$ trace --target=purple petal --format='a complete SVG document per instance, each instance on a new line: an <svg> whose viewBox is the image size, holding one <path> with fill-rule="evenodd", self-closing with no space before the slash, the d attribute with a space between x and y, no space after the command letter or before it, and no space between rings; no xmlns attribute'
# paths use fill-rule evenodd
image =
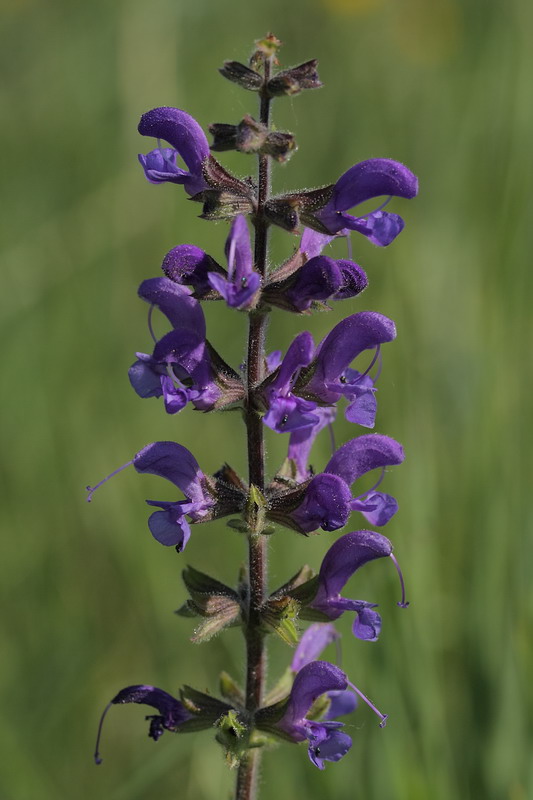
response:
<svg viewBox="0 0 533 800"><path fill-rule="evenodd" d="M309 228L305 228L301 240L299 248L301 252L305 253L309 259L313 258L321 253L325 246L335 238L335 234L331 235L320 233Z"/></svg>
<svg viewBox="0 0 533 800"><path fill-rule="evenodd" d="M209 255L199 248L193 245L181 245L175 247L166 254L162 264L162 269L166 276L175 283L192 285L196 292L202 293L209 290L208 272L215 271L218 266L214 260Z"/></svg>
<svg viewBox="0 0 533 800"><path fill-rule="evenodd" d="M132 386L136 393L142 398L155 397L160 397L163 393L161 385L161 368L154 359L149 354L137 353L138 359L130 368L128 372L129 379Z"/></svg>
<svg viewBox="0 0 533 800"><path fill-rule="evenodd" d="M337 211L345 211L365 201L375 197L391 195L410 199L416 196L418 189L418 182L416 176L406 167L401 163L388 159L369 159L355 165L345 172L335 184L333 198L334 206Z"/></svg>
<svg viewBox="0 0 533 800"><path fill-rule="evenodd" d="M192 329L200 338L205 338L206 332L205 320L200 303L192 297L190 289L180 285L166 277L145 280L140 286L138 292L139 296L148 303L156 305L175 327Z"/></svg>
<svg viewBox="0 0 533 800"><path fill-rule="evenodd" d="M349 404L345 411L345 416L348 421L372 429L375 425L375 420L377 409L377 402L374 388L364 391Z"/></svg>
<svg viewBox="0 0 533 800"><path fill-rule="evenodd" d="M376 641L381 631L381 619L380 615L367 605L358 611L354 620L352 631L357 638L368 641Z"/></svg>
<svg viewBox="0 0 533 800"><path fill-rule="evenodd" d="M252 268L253 258L247 221L245 216L239 215L233 220L225 246L225 252L228 263L228 274L231 279L234 275L236 283L240 283L244 277L245 278L252 274Z"/></svg>
<svg viewBox="0 0 533 800"><path fill-rule="evenodd" d="M185 373L182 377L179 369L174 369L179 378L191 376L195 369L208 358L204 338L192 329L186 328L177 328L163 336L154 347L154 358L158 363L175 364Z"/></svg>
<svg viewBox="0 0 533 800"><path fill-rule="evenodd" d="M312 763L320 769L325 769L324 761L328 761L337 762L351 749L352 743L351 737L337 729L328 729L328 723L312 723L308 726L310 732L308 754Z"/></svg>
<svg viewBox="0 0 533 800"><path fill-rule="evenodd" d="M157 184L167 182L172 182L178 184L185 184L189 178L189 173L184 170L179 168L176 164L176 150L169 148L156 148L145 155L139 154L138 159L145 172L145 176L150 183Z"/></svg>
<svg viewBox="0 0 533 800"><path fill-rule="evenodd" d="M340 637L332 624L328 623L314 623L303 634L294 654L291 665L291 670L296 673L306 665L317 659L326 647Z"/></svg>
<svg viewBox="0 0 533 800"><path fill-rule="evenodd" d="M229 307L242 309L250 304L259 288L261 280L259 274L252 272L247 276L243 276L238 283L236 277L234 278L235 282L227 280L220 274L212 272L208 274L208 280L211 287L217 291L225 300Z"/></svg>
<svg viewBox="0 0 533 800"><path fill-rule="evenodd" d="M363 269L354 262L347 260L337 260L336 264L340 271L342 282L340 287L333 299L338 300L347 299L358 295L368 286L368 279Z"/></svg>
<svg viewBox="0 0 533 800"><path fill-rule="evenodd" d="M392 551L391 542L384 536L376 532L363 530L342 535L328 550L322 562L319 573L320 587L313 604L317 606L331 598L336 598L350 577L361 567L373 560L390 555Z"/></svg>
<svg viewBox="0 0 533 800"><path fill-rule="evenodd" d="M396 337L396 331L394 322L388 318L376 312L359 312L341 321L324 339L319 346L316 354L317 368L309 384L309 389L328 401L332 394L325 389L324 383L330 382L338 378L355 358L364 350L375 347L379 344L391 341ZM333 401L338 398L333 396Z"/></svg>
<svg viewBox="0 0 533 800"><path fill-rule="evenodd" d="M314 347L313 337L309 332L305 331L297 335L289 347L281 364L279 373L272 385L279 392L284 392L290 389L301 367L308 365L313 357Z"/></svg>
<svg viewBox="0 0 533 800"><path fill-rule="evenodd" d="M331 703L326 715L325 716L325 720L332 720L336 718L353 712L357 706L357 696L350 690L346 690L344 691L336 691L328 693Z"/></svg>
<svg viewBox="0 0 533 800"><path fill-rule="evenodd" d="M294 396L287 397L281 396L277 396L272 392L269 411L263 418L263 422L266 426L279 433L293 432L311 428L319 422L319 418L314 412L316 408L316 404Z"/></svg>
<svg viewBox="0 0 533 800"><path fill-rule="evenodd" d="M290 695L287 709L282 719L278 724L288 732L304 720L306 714L316 699L326 692L347 689L347 676L337 667L325 661L313 661L301 668L296 677ZM300 740L306 738L300 734Z"/></svg>
<svg viewBox="0 0 533 800"><path fill-rule="evenodd" d="M404 459L403 447L393 439L387 436L378 434L367 434L349 441L339 448L328 463L324 471L340 476L349 486L360 477L373 469L400 464Z"/></svg>
<svg viewBox="0 0 533 800"><path fill-rule="evenodd" d="M165 140L175 148L186 164L190 172L190 177L185 185L186 190L193 195L202 190L206 186L202 174L202 161L209 156L209 143L200 125L187 113L178 109L169 107L160 107L145 113L141 118L138 128L140 134Z"/></svg>
<svg viewBox="0 0 533 800"><path fill-rule="evenodd" d="M351 506L353 510L360 511L363 515L372 525L381 526L386 524L398 510L398 504L395 498L391 495L379 492L371 492L363 498L357 498L352 501Z"/></svg>
<svg viewBox="0 0 533 800"><path fill-rule="evenodd" d="M399 215L379 210L362 217L354 217L344 213L341 215L343 222L348 229L355 230L364 235L374 244L378 246L388 246L399 234L403 229L405 224L403 220Z"/></svg>
<svg viewBox="0 0 533 800"><path fill-rule="evenodd" d="M188 390L181 386L176 386L175 382L167 375L161 377L160 380L161 388L163 392L164 403L166 412L170 414L174 414L179 412L187 405L188 399Z"/></svg>
<svg viewBox="0 0 533 800"><path fill-rule="evenodd" d="M333 259L323 256L316 256L304 264L298 272L295 283L287 293L289 300L301 311L308 310L313 300L326 300L336 294L341 288L343 284L342 273Z"/></svg>
<svg viewBox="0 0 533 800"><path fill-rule="evenodd" d="M335 530L344 526L349 518L351 496L349 487L344 480L335 475L327 473L321 473L313 478L308 487L303 501L299 507L292 513L292 517L305 532L312 532L320 527L326 530Z"/></svg>
<svg viewBox="0 0 533 800"><path fill-rule="evenodd" d="M308 464L309 455L313 444L316 437L321 430L335 420L336 412L335 406L326 407L320 406L314 409L313 414L318 417L318 422L311 427L306 427L292 432L290 437L288 451L288 458L293 459L296 465L296 480L302 482L308 479L309 475Z"/></svg>
<svg viewBox="0 0 533 800"><path fill-rule="evenodd" d="M149 528L154 538L163 545L168 546L177 546L179 553L184 549L190 537L190 527L185 517L176 510L169 509L154 512L149 518L148 523Z"/></svg>
<svg viewBox="0 0 533 800"><path fill-rule="evenodd" d="M271 352L266 358L267 372L269 374L275 370L281 363L282 359L282 351L278 350Z"/></svg>
<svg viewBox="0 0 533 800"><path fill-rule="evenodd" d="M196 502L201 502L205 500L204 494L200 482L204 476L195 458L187 449L178 443L167 441L160 441L148 445L136 454L133 460L134 466L138 472L152 474L162 477L176 485L187 497Z"/></svg>

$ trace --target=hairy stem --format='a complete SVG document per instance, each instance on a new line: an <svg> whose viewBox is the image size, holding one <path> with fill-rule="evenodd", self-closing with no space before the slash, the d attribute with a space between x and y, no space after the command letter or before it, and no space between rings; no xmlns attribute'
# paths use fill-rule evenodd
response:
<svg viewBox="0 0 533 800"><path fill-rule="evenodd" d="M248 617L245 632L247 655L246 694L246 708L253 714L261 705L265 682L266 662L264 635L261 630L260 610L266 595L267 564L266 537L257 532L249 535L249 598ZM263 311L253 311L249 316L246 420L249 473L249 483L263 492L265 481L265 458L262 420L254 404L254 389L263 378L265 359L265 336L267 316ZM267 266L268 224L262 209L270 194L270 158L260 154L258 173L258 205L255 223L255 268L264 278ZM254 800L257 796L257 778L260 756L260 749L248 750L239 767L236 788L236 800ZM268 126L270 121L270 99L264 90L260 96L260 122ZM264 66L264 83L265 87L271 72L271 60L265 57Z"/></svg>

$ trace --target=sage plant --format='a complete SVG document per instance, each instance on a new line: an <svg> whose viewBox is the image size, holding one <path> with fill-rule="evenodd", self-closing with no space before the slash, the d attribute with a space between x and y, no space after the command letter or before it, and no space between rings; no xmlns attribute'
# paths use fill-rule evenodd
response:
<svg viewBox="0 0 533 800"><path fill-rule="evenodd" d="M236 799L247 800L256 796L258 764L262 748L278 740L307 743L310 761L319 769L342 758L353 744L338 718L355 711L357 697L365 701L384 726L386 718L338 666L319 659L325 647L339 639L333 622L346 612L353 615L353 634L358 640L377 641L382 621L374 603L340 595L349 578L369 561L381 558L392 560L400 579L402 596L398 605L406 607L403 578L388 538L366 527L341 535L328 550L317 573L304 566L274 592L267 589L267 540L280 525L302 535L342 529L355 510L372 526L384 526L397 511L397 500L380 489L386 468L403 463L402 445L386 435L363 432L341 445L317 474L309 465L310 448L321 431L332 426L339 403L346 398L345 418L365 430L374 428L381 345L395 340L395 322L375 311L360 310L341 320L317 346L307 330L298 334L284 352L265 352L266 327L273 307L306 318L332 304L358 296L368 284L366 272L350 258L336 259L322 253L333 239L359 233L379 247L388 246L403 229L403 219L383 208L394 197L410 199L417 194L417 180L408 168L390 159L371 159L352 166L331 185L271 197L271 163L286 162L296 149L293 133L272 130L270 109L273 99L320 87L316 59L276 73L278 41L272 34L257 42L249 64L226 62L220 72L226 78L259 97L259 120L247 115L237 124L213 124L211 147L199 124L184 111L170 107L156 108L141 116L139 134L156 139L156 147L139 159L147 179L154 184L169 182L181 185L192 200L203 204L202 219L230 222L223 265L194 244L178 244L163 258L163 275L143 281L138 296L149 305L148 327L153 340L152 353L138 352L128 374L133 389L142 398L160 398L167 414L187 413L188 404L206 413L240 408L247 433L248 473L246 480L225 463L215 475L206 474L194 455L181 444L169 440L148 444L125 465L163 478L185 497L171 501L146 500L153 509L147 524L157 542L183 552L194 526L229 516L228 525L245 535L248 547L248 568L234 588L188 565L182 574L189 598L179 613L199 620L192 639L200 644L231 625L241 627L246 649L246 675L243 685L223 672L217 696L184 685L177 697L151 685L128 686L113 697L102 717L113 704L136 703L150 706L149 736L157 741L165 731L184 733L212 729L236 772ZM223 301L232 313L246 313L249 322L246 364L238 370L231 367L207 338L202 302ZM266 644L272 633L296 649L290 665L272 689L266 687ZM235 178L210 152L230 150L258 156L258 180ZM269 267L268 234L272 224L299 236L297 246L281 265ZM266 470L264 440L265 426L287 438L287 458L277 470ZM160 339L154 335L151 319L155 309L167 318L170 330ZM386 197L375 209L360 216L348 212L363 201ZM357 489L358 478L375 470L379 477L370 490ZM303 622L313 622L301 636Z"/></svg>

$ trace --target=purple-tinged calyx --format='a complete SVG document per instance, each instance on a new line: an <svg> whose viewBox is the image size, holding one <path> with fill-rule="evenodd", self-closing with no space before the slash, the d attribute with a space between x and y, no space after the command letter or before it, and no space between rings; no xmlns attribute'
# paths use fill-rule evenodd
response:
<svg viewBox="0 0 533 800"><path fill-rule="evenodd" d="M207 277L210 285L224 298L230 307L242 309L249 309L253 304L255 296L260 286L260 275L252 269L253 258L248 227L245 216L239 215L233 220L225 249L228 265L227 278L217 272L210 272Z"/></svg>
<svg viewBox="0 0 533 800"><path fill-rule="evenodd" d="M209 155L209 144L203 130L193 117L181 110L170 107L158 107L144 114L141 118L138 128L140 134L168 142L173 149L159 147L146 155L139 155L139 160L149 181L153 183L171 182L182 184L189 195L195 195L208 187L202 172L203 163ZM176 155L181 156L189 171L176 167Z"/></svg>
<svg viewBox="0 0 533 800"><path fill-rule="evenodd" d="M306 489L302 502L291 514L291 518L303 532L309 533L320 528L327 530L335 530L345 525L352 510L360 511L371 524L385 525L398 509L395 499L376 490L381 480L363 495L353 498L350 487L358 478L371 471L402 463L404 455L402 446L392 438L378 434L367 434L349 441L336 451L322 472L312 478Z"/></svg>
<svg viewBox="0 0 533 800"><path fill-rule="evenodd" d="M301 214L302 221L311 228L315 227L322 233L336 234L342 231L354 230L364 235L375 245L388 246L404 228L404 220L398 215L383 211L384 203L373 211L358 217L345 213L350 209L366 201L379 197L400 197L408 199L415 197L418 191L418 182L416 176L406 167L400 163L389 159L369 159L353 166L340 177L333 188L332 196L325 206L317 211Z"/></svg>
<svg viewBox="0 0 533 800"><path fill-rule="evenodd" d="M147 716L146 719L150 721L148 736L157 741L166 730L176 732L181 724L189 720L192 716L182 703L166 692L153 686L147 685L134 685L122 689L110 702L106 707L102 715L99 723L94 758L96 764L101 764L102 760L99 750L99 746L104 719L112 705L131 703L144 704L156 709L159 713L155 715Z"/></svg>

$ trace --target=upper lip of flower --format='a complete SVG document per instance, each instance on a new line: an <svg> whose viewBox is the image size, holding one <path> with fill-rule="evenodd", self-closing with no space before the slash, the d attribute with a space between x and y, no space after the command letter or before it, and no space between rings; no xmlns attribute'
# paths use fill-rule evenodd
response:
<svg viewBox="0 0 533 800"><path fill-rule="evenodd" d="M172 170L172 177L166 178L182 184L189 194L194 195L201 191L207 186L202 173L202 164L209 155L209 144L203 130L194 118L180 109L169 107L158 107L142 115L138 128L139 134L165 140L170 144L177 154L182 157L190 172L176 168Z"/></svg>
<svg viewBox="0 0 533 800"><path fill-rule="evenodd" d="M391 243L405 226L399 215L381 211L388 200L372 212L356 217L345 212L367 200L382 196L390 198L394 196L410 199L416 196L418 189L418 182L416 177L409 169L399 162L389 159L370 159L354 165L343 174L334 185L331 197L326 206L314 214L316 218L332 235L346 230L355 230L366 236L376 245L385 246ZM311 217L305 222L312 226L313 222Z"/></svg>

